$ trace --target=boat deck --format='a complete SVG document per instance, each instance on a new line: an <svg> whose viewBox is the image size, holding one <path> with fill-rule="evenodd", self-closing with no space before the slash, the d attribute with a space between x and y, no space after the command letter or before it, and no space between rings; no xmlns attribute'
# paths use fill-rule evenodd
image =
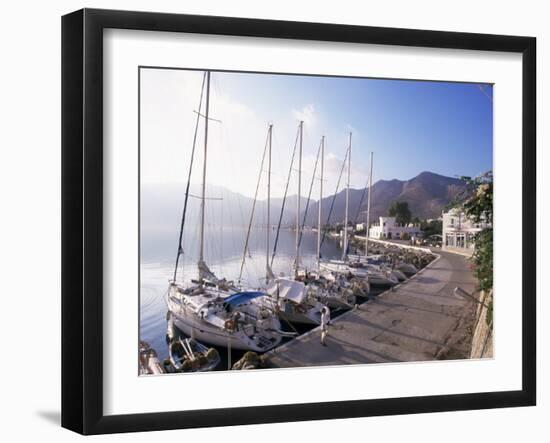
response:
<svg viewBox="0 0 550 443"><path fill-rule="evenodd" d="M457 285L470 293L475 291L476 281L470 269L470 263L465 257L436 249L440 257L413 277L354 310L348 312L333 320L325 346L320 345L320 328L316 328L266 354L268 367L294 367L429 360L467 358L469 352L468 331L473 322L474 301L457 298L452 292Z"/></svg>

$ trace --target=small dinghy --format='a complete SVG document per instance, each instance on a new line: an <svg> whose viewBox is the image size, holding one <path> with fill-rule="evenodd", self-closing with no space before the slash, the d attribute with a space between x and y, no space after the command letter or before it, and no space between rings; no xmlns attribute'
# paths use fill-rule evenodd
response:
<svg viewBox="0 0 550 443"><path fill-rule="evenodd" d="M191 338L180 337L172 340L169 346L169 372L200 372L209 371L215 369L220 362L220 358L219 354L215 348L208 348L202 344Z"/></svg>
<svg viewBox="0 0 550 443"><path fill-rule="evenodd" d="M139 375L156 375L166 373L161 363L158 358L156 351L146 342L140 340L139 353Z"/></svg>

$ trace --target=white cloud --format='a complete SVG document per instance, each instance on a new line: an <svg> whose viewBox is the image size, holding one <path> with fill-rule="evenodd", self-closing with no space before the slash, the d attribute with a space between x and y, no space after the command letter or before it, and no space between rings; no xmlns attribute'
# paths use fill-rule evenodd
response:
<svg viewBox="0 0 550 443"><path fill-rule="evenodd" d="M141 179L143 183L181 183L186 182L197 115L193 112L198 110L203 73L190 71L144 70L142 74L141 139ZM210 117L221 120L221 123L211 121L209 125L208 142L207 183L224 186L235 191L250 195L255 186L267 130L267 122L262 121L258 114L242 103L217 89L215 81L212 81L210 100ZM201 182L204 146L204 119L200 119L192 178L192 182L197 183ZM203 101L202 113L206 112Z"/></svg>
<svg viewBox="0 0 550 443"><path fill-rule="evenodd" d="M342 167L343 162L343 158L340 158L333 153L329 152L325 157L324 165L326 174L336 175L340 174Z"/></svg>
<svg viewBox="0 0 550 443"><path fill-rule="evenodd" d="M221 119L222 123L211 122L209 126L207 174L207 184L222 186L248 196L254 195L269 122L273 120L272 196L279 197L283 196L299 119L304 121L304 145L302 168L302 195L307 193L321 136L325 135L322 116L314 104L306 104L299 110L290 108L285 112L284 105L276 109L269 105L253 108L224 88L223 79L213 74L211 86L210 118ZM186 183L196 118L194 111L198 110L203 73L198 71L143 70L142 74L141 139L141 180L143 184L153 183ZM332 136L328 133L325 160L325 193L334 191L348 140L347 130ZM197 137L196 154L192 177L192 183L201 183L204 140L204 120L201 119ZM352 158L352 186L364 186L364 170ZM266 175L264 171L259 191L259 198L266 198ZM289 189L289 195L297 193L297 177L293 172ZM312 194L314 199L318 194L318 180Z"/></svg>
<svg viewBox="0 0 550 443"><path fill-rule="evenodd" d="M303 121L305 126L309 128L314 128L318 120L318 117L315 106L314 104L307 104L300 110L292 110L292 114L294 118L299 121Z"/></svg>

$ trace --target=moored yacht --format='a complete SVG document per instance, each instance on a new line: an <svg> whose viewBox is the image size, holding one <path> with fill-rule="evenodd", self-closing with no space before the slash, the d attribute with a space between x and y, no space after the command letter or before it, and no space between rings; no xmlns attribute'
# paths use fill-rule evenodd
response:
<svg viewBox="0 0 550 443"><path fill-rule="evenodd" d="M265 293L238 288L224 279L219 279L208 267L204 259L205 207L206 176L208 136L210 86L210 71L205 71L196 123L179 235L178 247L173 278L169 285L166 301L176 327L195 340L224 347L261 352L267 351L278 345L285 333L281 331L279 319L273 311L252 302L253 299L267 297ZM182 241L188 201L195 147L200 118L204 118L204 160L203 158L199 243L198 278L187 283L179 283L177 279L178 264L183 251ZM200 113L206 84L205 114Z"/></svg>
<svg viewBox="0 0 550 443"><path fill-rule="evenodd" d="M321 320L321 311L325 306L311 295L315 294L304 283L292 278L282 277L275 277L271 268L271 264L274 258L277 244L277 237L275 242L273 254L270 262L270 230L266 228L266 258L265 267L266 275L265 279L267 287L266 291L268 298L262 297L254 300L254 304L263 308L268 308L270 312L274 312L283 320L290 323L297 323L319 325ZM298 167L298 188L295 231L296 235L294 267L294 277L296 277L300 268L300 251L301 229L300 221L301 207L301 170L303 135L303 121L301 121L299 127L291 163L285 196L287 192L296 150L299 146ZM271 170L272 135L273 125L269 124L266 149L262 158L258 180L243 253L239 278L241 280L248 249L248 244L254 216L258 190L262 175L264 163L267 154L268 167L267 172L267 220L270 220ZM278 224L277 235L280 229L280 223Z"/></svg>
<svg viewBox="0 0 550 443"><path fill-rule="evenodd" d="M324 306L313 295L308 286L301 282L288 278L280 277L272 280L267 287L266 292L271 297L260 299L256 301L260 306L267 307L277 313L281 319L287 322L304 324L319 325L321 320L321 312Z"/></svg>
<svg viewBox="0 0 550 443"><path fill-rule="evenodd" d="M260 352L264 352L273 348L278 345L285 334L281 329L280 322L274 312L267 307L253 302L256 298L267 298L265 293L252 291L231 293L205 284L186 287L175 284L171 284L168 296L168 306L174 317L174 325L187 335L200 341L223 347Z"/></svg>

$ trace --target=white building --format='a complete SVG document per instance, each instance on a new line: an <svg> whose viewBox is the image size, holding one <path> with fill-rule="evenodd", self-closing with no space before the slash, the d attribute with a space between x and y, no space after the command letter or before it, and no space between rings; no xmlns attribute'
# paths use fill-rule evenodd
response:
<svg viewBox="0 0 550 443"><path fill-rule="evenodd" d="M451 210L443 213L442 232L442 249L463 251L472 254L475 244L475 235L489 225L485 223L475 223L471 220L462 212L456 209Z"/></svg>
<svg viewBox="0 0 550 443"><path fill-rule="evenodd" d="M409 238L415 236L419 236L421 232L420 228L412 224L406 225L400 225L395 222L395 217L379 217L379 224L374 224L369 230L369 237L376 239L401 239L406 234Z"/></svg>

